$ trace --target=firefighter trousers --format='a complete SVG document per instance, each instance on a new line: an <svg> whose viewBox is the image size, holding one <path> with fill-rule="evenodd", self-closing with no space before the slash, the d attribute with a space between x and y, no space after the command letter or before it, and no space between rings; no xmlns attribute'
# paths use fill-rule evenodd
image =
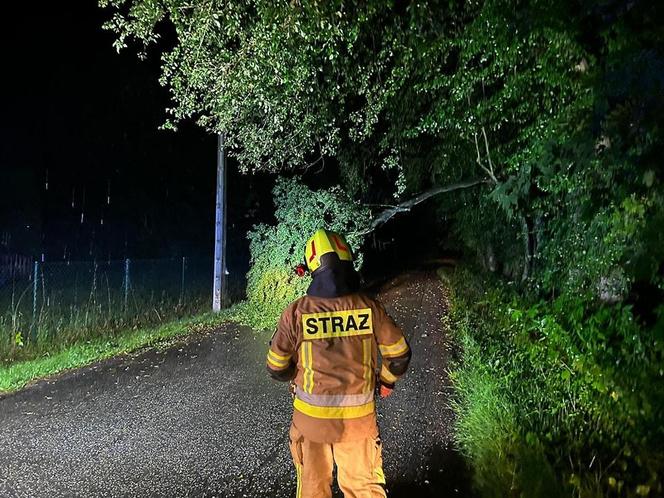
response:
<svg viewBox="0 0 664 498"><path fill-rule="evenodd" d="M296 498L332 498L333 465L337 465L337 480L345 498L386 498L385 479L382 468L381 442L379 438L368 438L363 440L335 443L318 443L310 441L303 437L295 427L291 426L289 437L291 454L295 465L297 477L297 487Z"/></svg>

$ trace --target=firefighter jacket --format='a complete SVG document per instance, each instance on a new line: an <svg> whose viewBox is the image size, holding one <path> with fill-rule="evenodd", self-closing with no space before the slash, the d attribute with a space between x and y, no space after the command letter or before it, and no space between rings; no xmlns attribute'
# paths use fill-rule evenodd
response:
<svg viewBox="0 0 664 498"><path fill-rule="evenodd" d="M376 437L378 433L374 398L378 357L380 352L382 363L379 375L380 381L391 386L405 373L410 359L410 349L404 335L377 301L361 293L356 292L335 297L305 296L295 301L283 312L267 356L267 369L278 380L294 380L295 388L293 424L303 436L315 442L330 443Z"/></svg>

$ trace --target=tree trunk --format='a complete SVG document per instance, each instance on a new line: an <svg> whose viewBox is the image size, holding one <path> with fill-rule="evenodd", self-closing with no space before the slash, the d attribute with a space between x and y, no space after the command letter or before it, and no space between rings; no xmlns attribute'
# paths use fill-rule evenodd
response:
<svg viewBox="0 0 664 498"><path fill-rule="evenodd" d="M523 283L527 280L530 275L531 264L532 260L532 252L531 229L529 221L526 215L521 215L522 235L523 242L524 248L524 259L523 270L521 280Z"/></svg>

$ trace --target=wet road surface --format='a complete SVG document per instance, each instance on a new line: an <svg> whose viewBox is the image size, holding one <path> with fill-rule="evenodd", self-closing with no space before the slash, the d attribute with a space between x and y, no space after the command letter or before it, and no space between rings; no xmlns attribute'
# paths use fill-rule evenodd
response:
<svg viewBox="0 0 664 498"><path fill-rule="evenodd" d="M287 445L287 434L292 408L286 385L272 382L265 373L264 362L269 333L260 333L229 323L213 333L197 336L165 350L152 350L133 356L114 359L46 381L41 381L18 393L0 399L0 497L258 497L287 498L295 495L295 478ZM449 407L451 392L446 372L452 353L452 344L442 324L445 309L445 289L433 273L410 273L385 284L378 295L410 341L413 352L412 366L391 397L378 403L379 423L384 444L384 468L388 481L389 497L446 497L469 496L467 475L460 456L451 448L452 411Z"/></svg>

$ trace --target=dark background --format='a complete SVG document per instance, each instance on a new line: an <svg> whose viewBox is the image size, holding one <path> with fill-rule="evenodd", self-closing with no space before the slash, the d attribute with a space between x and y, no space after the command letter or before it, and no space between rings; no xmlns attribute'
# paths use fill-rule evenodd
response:
<svg viewBox="0 0 664 498"><path fill-rule="evenodd" d="M158 130L165 120L169 99L168 92L159 85L159 50L153 49L143 61L137 57L137 47L131 47L118 54L112 46L114 35L100 28L110 15L93 1L60 3L16 4L14 12L4 14L0 22L3 51L1 86L2 110L0 152L0 253L20 254L47 261L84 261L109 259L190 257L213 258L216 157L216 137L190 123L183 123L177 132ZM437 223L435 211L419 206L409 216L399 215L372 234L365 248L368 273L390 273L440 253L431 232ZM233 160L228 160L228 264L230 272L242 275L248 268L249 255L246 234L255 223L274 221L271 191L275 177L266 174L245 176L238 173ZM330 159L323 170L305 173L304 180L315 188L338 183L336 164Z"/></svg>
<svg viewBox="0 0 664 498"><path fill-rule="evenodd" d="M1 78L2 112L0 148L0 250L51 260L79 260L192 256L211 257L213 249L216 155L216 137L191 124L184 124L177 133L160 130L169 101L167 91L159 85L159 55L155 52L143 62L136 55L136 46L117 54L112 45L114 36L100 28L109 15L93 2L45 2L39 5L16 3L14 12L2 15L3 74ZM246 259L245 231L260 218L258 208L269 210L271 178L249 178L237 174L231 160L229 164L229 262Z"/></svg>

